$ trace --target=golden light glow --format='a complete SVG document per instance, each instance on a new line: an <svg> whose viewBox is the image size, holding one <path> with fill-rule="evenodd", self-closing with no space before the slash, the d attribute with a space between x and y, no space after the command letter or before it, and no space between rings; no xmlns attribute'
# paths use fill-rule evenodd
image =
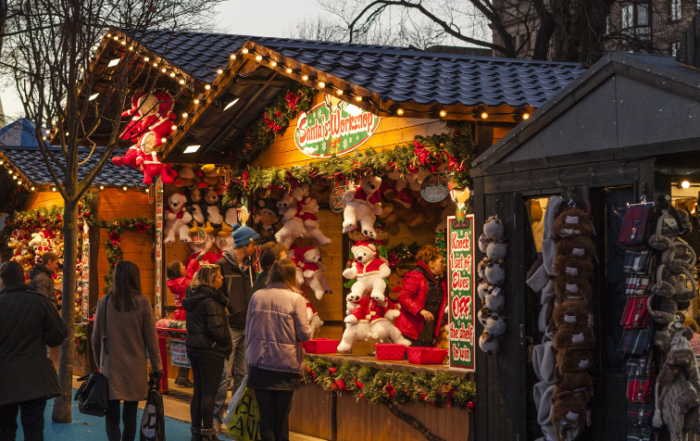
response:
<svg viewBox="0 0 700 441"><path fill-rule="evenodd" d="M184 118L187 118L188 117L188 113L186 112L182 114L183 119Z"/></svg>
<svg viewBox="0 0 700 441"><path fill-rule="evenodd" d="M486 120L489 116L487 112L482 112L480 115L481 119L482 119Z"/></svg>
<svg viewBox="0 0 700 441"><path fill-rule="evenodd" d="M293 69L288 67L287 69L286 67L286 72L287 74L291 74L293 73Z"/></svg>
<svg viewBox="0 0 700 441"><path fill-rule="evenodd" d="M336 93L338 96L342 96L344 92L343 91L342 89L338 89L337 88Z"/></svg>
<svg viewBox="0 0 700 441"><path fill-rule="evenodd" d="M125 186L123 187L123 191L127 191L128 188Z"/></svg>
<svg viewBox="0 0 700 441"><path fill-rule="evenodd" d="M302 79L303 81L307 81L309 80L309 76L307 75L302 75Z"/></svg>
<svg viewBox="0 0 700 441"><path fill-rule="evenodd" d="M270 65L273 69L274 68L277 66L277 62L273 60L271 60Z"/></svg>
<svg viewBox="0 0 700 441"><path fill-rule="evenodd" d="M244 54L248 54L249 52L250 51L246 48L244 48L243 50L242 48L242 53Z"/></svg>
<svg viewBox="0 0 700 441"><path fill-rule="evenodd" d="M102 190L104 190L104 186L102 185L100 185L99 189Z"/></svg>
<svg viewBox="0 0 700 441"><path fill-rule="evenodd" d="M161 139L161 143L165 144L167 142L167 138L163 137Z"/></svg>
<svg viewBox="0 0 700 441"><path fill-rule="evenodd" d="M31 187L31 191L35 191L35 187Z"/></svg>
<svg viewBox="0 0 700 441"><path fill-rule="evenodd" d="M235 60L236 59L236 55L234 54L233 53L230 57L231 60Z"/></svg>
<svg viewBox="0 0 700 441"><path fill-rule="evenodd" d="M528 120L530 116L530 114L528 113L524 113L522 116L523 120Z"/></svg>
<svg viewBox="0 0 700 441"><path fill-rule="evenodd" d="M211 86L207 84L206 86L205 84L205 90L210 90L211 88Z"/></svg>
<svg viewBox="0 0 700 441"><path fill-rule="evenodd" d="M262 61L263 58L262 55L258 54L258 56L257 54L255 58L258 62Z"/></svg>
<svg viewBox="0 0 700 441"><path fill-rule="evenodd" d="M178 128L178 126L176 125L172 125L171 128L172 131L176 131Z"/></svg>
<svg viewBox="0 0 700 441"><path fill-rule="evenodd" d="M400 116L404 115L404 110L401 108L399 108L396 112L398 116Z"/></svg>
<svg viewBox="0 0 700 441"><path fill-rule="evenodd" d="M683 182L682 180L681 187L685 189L686 189L690 187L690 182L688 180L684 180Z"/></svg>
<svg viewBox="0 0 700 441"><path fill-rule="evenodd" d="M181 85L184 85L185 84L185 80L183 79L182 79L179 81Z"/></svg>
<svg viewBox="0 0 700 441"><path fill-rule="evenodd" d="M439 113L440 117L444 118L445 117L447 116L447 112L445 110L441 110Z"/></svg>
<svg viewBox="0 0 700 441"><path fill-rule="evenodd" d="M363 96L358 96L360 95L356 96L355 97L355 101L360 102L361 102L363 98L361 97Z"/></svg>
<svg viewBox="0 0 700 441"><path fill-rule="evenodd" d="M57 191L56 187L52 187L52 191L55 192Z"/></svg>
<svg viewBox="0 0 700 441"><path fill-rule="evenodd" d="M219 75L223 74L223 69L218 69L217 72Z"/></svg>
<svg viewBox="0 0 700 441"><path fill-rule="evenodd" d="M147 62L149 61L149 57L144 57L144 61Z"/></svg>
<svg viewBox="0 0 700 441"><path fill-rule="evenodd" d="M318 87L322 89L323 88L325 88L325 83L323 82L318 82Z"/></svg>
<svg viewBox="0 0 700 441"><path fill-rule="evenodd" d="M194 104L199 104L200 101L197 99L195 99L194 102Z"/></svg>
<svg viewBox="0 0 700 441"><path fill-rule="evenodd" d="M170 76L174 78L176 76L175 72L171 72L170 75Z"/></svg>

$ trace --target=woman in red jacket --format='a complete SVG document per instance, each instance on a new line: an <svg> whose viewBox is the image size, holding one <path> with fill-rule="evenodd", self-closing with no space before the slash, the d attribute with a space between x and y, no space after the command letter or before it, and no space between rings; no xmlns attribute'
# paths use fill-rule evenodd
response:
<svg viewBox="0 0 700 441"><path fill-rule="evenodd" d="M445 259L432 245L425 245L418 252L416 256L418 262L415 268L407 273L403 279L399 300L401 313L395 324L404 336L411 342L412 346L425 347L431 347L436 346L441 326L443 325L444 312L447 301L447 284L444 278L445 268Z"/></svg>

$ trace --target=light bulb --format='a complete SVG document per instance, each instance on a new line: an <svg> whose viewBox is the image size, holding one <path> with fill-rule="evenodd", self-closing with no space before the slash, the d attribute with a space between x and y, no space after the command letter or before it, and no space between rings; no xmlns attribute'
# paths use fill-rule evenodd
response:
<svg viewBox="0 0 700 441"><path fill-rule="evenodd" d="M363 96L358 96L360 95L356 96L355 97L355 101L360 102L361 102L363 98L361 97Z"/></svg>
<svg viewBox="0 0 700 441"><path fill-rule="evenodd" d="M17 180L17 175L13 175L13 180Z"/></svg>
<svg viewBox="0 0 700 441"><path fill-rule="evenodd" d="M482 112L480 115L481 119L485 119L484 120L488 118L489 116L487 112Z"/></svg>
<svg viewBox="0 0 700 441"><path fill-rule="evenodd" d="M22 183L22 181L18 181L18 185L21 185Z"/></svg>
<svg viewBox="0 0 700 441"><path fill-rule="evenodd" d="M206 86L205 84L205 90L210 90L211 88L211 86L207 84Z"/></svg>
<svg viewBox="0 0 700 441"><path fill-rule="evenodd" d="M185 111L182 115L183 118L187 118L188 117L188 113L186 112Z"/></svg>
<svg viewBox="0 0 700 441"><path fill-rule="evenodd" d="M302 79L303 81L307 81L309 80L309 76L305 74L303 76L302 74Z"/></svg>
<svg viewBox="0 0 700 441"><path fill-rule="evenodd" d="M127 191L127 187L125 185L123 188L123 191Z"/></svg>
<svg viewBox="0 0 700 441"><path fill-rule="evenodd" d="M242 51L243 54L248 54L249 52L250 51L246 48L243 48Z"/></svg>
<svg viewBox="0 0 700 441"><path fill-rule="evenodd" d="M199 104L200 101L197 99L195 99L194 102L194 104Z"/></svg>
<svg viewBox="0 0 700 441"><path fill-rule="evenodd" d="M291 74L293 73L293 69L288 67L287 69L286 67L286 72L287 74Z"/></svg>
<svg viewBox="0 0 700 441"><path fill-rule="evenodd" d="M120 38L117 36L112 37L115 39L113 40L117 40Z"/></svg>
<svg viewBox="0 0 700 441"><path fill-rule="evenodd" d="M167 71L167 69L166 68L162 68L162 73L166 73Z"/></svg>
<svg viewBox="0 0 700 441"><path fill-rule="evenodd" d="M181 85L184 85L185 84L185 80L183 79L182 79L179 81Z"/></svg>
<svg viewBox="0 0 700 441"><path fill-rule="evenodd" d="M149 61L149 57L144 57L144 61L147 62Z"/></svg>
<svg viewBox="0 0 700 441"><path fill-rule="evenodd" d="M157 62L153 62L153 66L155 67L159 65L158 64Z"/></svg>
<svg viewBox="0 0 700 441"><path fill-rule="evenodd" d="M523 120L528 120L530 116L530 114L528 113L524 113L522 116Z"/></svg>
<svg viewBox="0 0 700 441"><path fill-rule="evenodd" d="M398 116L402 116L404 114L404 110L402 108L398 108L396 112Z"/></svg>
<svg viewBox="0 0 700 441"><path fill-rule="evenodd" d="M129 48L130 51L133 51L134 49L133 45L132 47L131 45Z"/></svg>
<svg viewBox="0 0 700 441"><path fill-rule="evenodd" d="M690 182L688 180L684 180L683 182L682 180L681 187L685 189L686 189L690 187Z"/></svg>
<svg viewBox="0 0 700 441"><path fill-rule="evenodd" d="M150 189L148 188L146 188L145 191L147 193L149 193Z"/></svg>
<svg viewBox="0 0 700 441"><path fill-rule="evenodd" d="M31 189L31 191L35 191L35 187L32 186Z"/></svg>
<svg viewBox="0 0 700 441"><path fill-rule="evenodd" d="M174 78L176 76L175 72L171 72L170 75L170 76Z"/></svg>
<svg viewBox="0 0 700 441"><path fill-rule="evenodd" d="M109 33L108 32L107 37L111 37L111 33Z"/></svg>
<svg viewBox="0 0 700 441"><path fill-rule="evenodd" d="M277 62L273 60L271 60L270 65L273 69L274 68L277 66Z"/></svg>
<svg viewBox="0 0 700 441"><path fill-rule="evenodd" d="M178 129L177 125L172 125L171 128L172 131L177 131L177 127Z"/></svg>
<svg viewBox="0 0 700 441"><path fill-rule="evenodd" d="M447 112L445 110L441 110L439 113L440 117L444 118L445 117L447 116Z"/></svg>
<svg viewBox="0 0 700 441"><path fill-rule="evenodd" d="M263 58L262 55L258 54L258 56L257 54L255 58L258 62L262 61Z"/></svg>
<svg viewBox="0 0 700 441"><path fill-rule="evenodd" d="M47 138L48 137L44 136L42 137L45 142L47 139Z"/></svg>
<svg viewBox="0 0 700 441"><path fill-rule="evenodd" d="M163 137L161 139L161 143L164 144L167 142L167 138Z"/></svg>
<svg viewBox="0 0 700 441"><path fill-rule="evenodd" d="M318 82L318 87L322 89L323 88L325 88L325 83L321 81L322 82Z"/></svg>
<svg viewBox="0 0 700 441"><path fill-rule="evenodd" d="M236 59L236 55L234 54L233 53L230 57L231 60L235 60Z"/></svg>
<svg viewBox="0 0 700 441"><path fill-rule="evenodd" d="M219 69L216 71L218 72L216 73L220 75L223 74L223 69Z"/></svg>
<svg viewBox="0 0 700 441"><path fill-rule="evenodd" d="M337 88L336 93L338 96L342 96L344 92L343 91L342 89L338 89Z"/></svg>
<svg viewBox="0 0 700 441"><path fill-rule="evenodd" d="M104 190L104 186L102 185L100 185L99 189L102 190Z"/></svg>
<svg viewBox="0 0 700 441"><path fill-rule="evenodd" d="M124 39L123 41L122 39L121 44L125 46L126 45L126 41Z"/></svg>
<svg viewBox="0 0 700 441"><path fill-rule="evenodd" d="M52 187L52 191L55 192L57 191L56 187Z"/></svg>
<svg viewBox="0 0 700 441"><path fill-rule="evenodd" d="M84 68L81 67L80 70L81 73L84 72Z"/></svg>

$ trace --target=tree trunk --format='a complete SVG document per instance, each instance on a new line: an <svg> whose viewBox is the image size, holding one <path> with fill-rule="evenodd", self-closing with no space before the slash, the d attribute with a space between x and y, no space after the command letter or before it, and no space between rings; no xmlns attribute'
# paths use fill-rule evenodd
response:
<svg viewBox="0 0 700 441"><path fill-rule="evenodd" d="M75 343L74 337L75 321L76 268L78 251L78 204L66 199L64 206L63 232L65 245L64 250L62 308L62 318L68 327L68 334L65 341L61 345L58 376L62 394L55 399L52 416L53 421L59 423L67 423L72 422L72 387Z"/></svg>

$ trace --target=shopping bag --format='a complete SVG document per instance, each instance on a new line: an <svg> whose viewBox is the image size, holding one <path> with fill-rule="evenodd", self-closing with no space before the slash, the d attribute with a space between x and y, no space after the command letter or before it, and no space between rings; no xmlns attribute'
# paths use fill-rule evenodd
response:
<svg viewBox="0 0 700 441"><path fill-rule="evenodd" d="M142 417L140 435L140 441L166 441L165 432L164 407L162 396L157 383L153 378L149 382L149 390L147 400Z"/></svg>
<svg viewBox="0 0 700 441"><path fill-rule="evenodd" d="M224 418L223 422L227 427L230 420L233 416L235 412L236 407L242 396L244 392L247 387L247 374L243 379L238 389L232 396L229 402L228 408Z"/></svg>
<svg viewBox="0 0 700 441"><path fill-rule="evenodd" d="M231 400L225 421L229 434L235 441L257 441L261 439L259 428L260 414L254 390L247 387L244 382ZM236 396L239 399L235 400Z"/></svg>

